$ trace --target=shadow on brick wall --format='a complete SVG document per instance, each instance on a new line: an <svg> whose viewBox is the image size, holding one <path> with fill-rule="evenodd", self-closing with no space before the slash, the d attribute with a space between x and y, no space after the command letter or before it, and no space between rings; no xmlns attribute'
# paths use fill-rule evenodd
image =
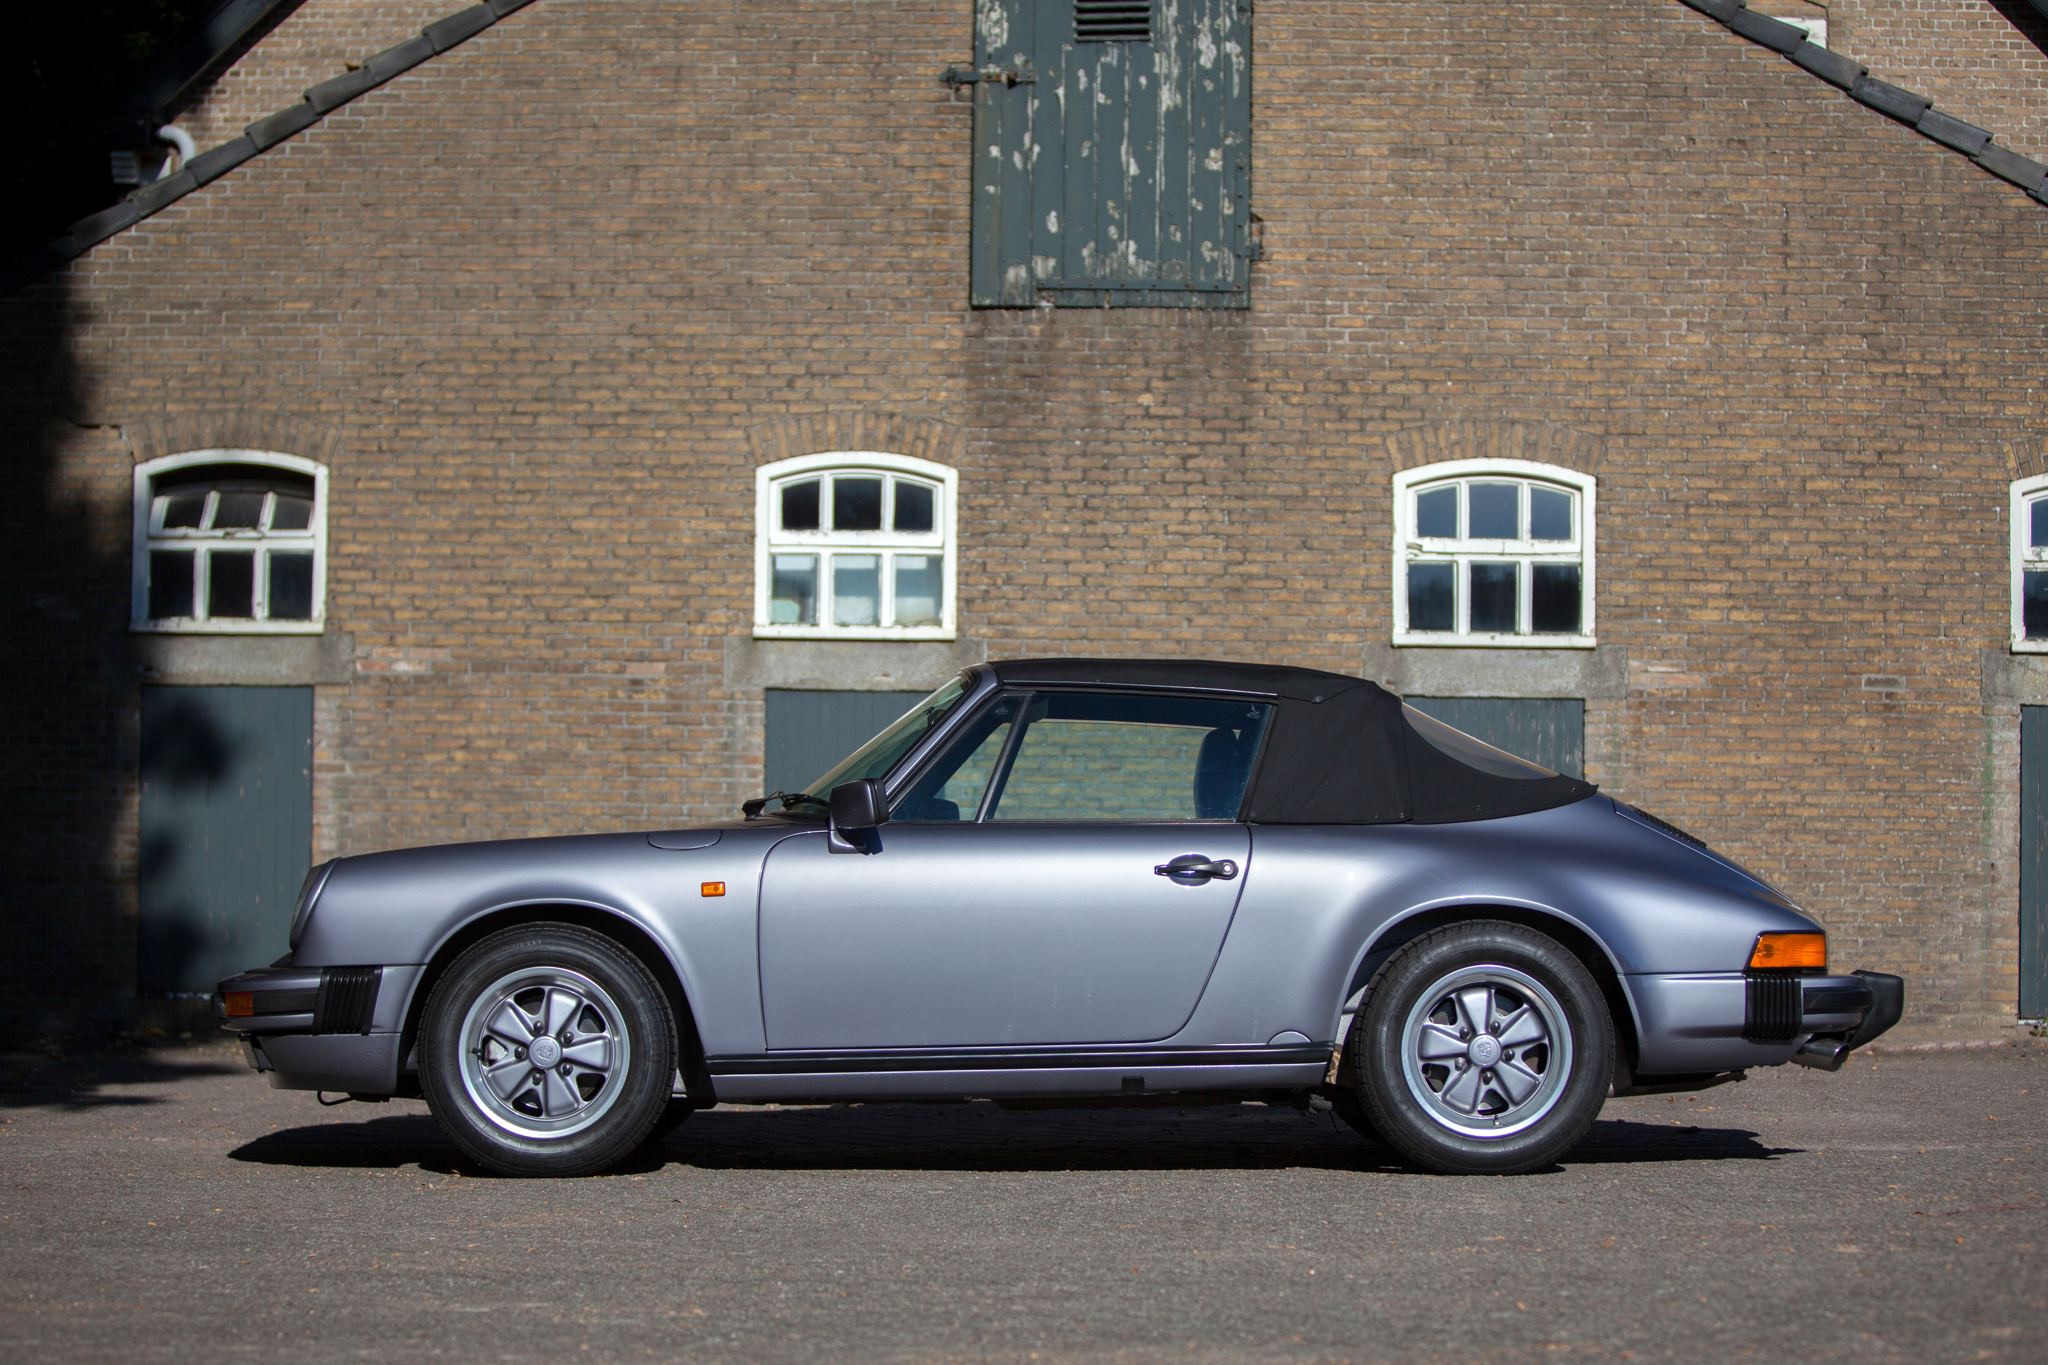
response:
<svg viewBox="0 0 2048 1365"><path fill-rule="evenodd" d="M2048 55L2048 17L2030 0L1990 0L1991 5L2038 49Z"/></svg>
<svg viewBox="0 0 2048 1365"><path fill-rule="evenodd" d="M0 677L4 739L0 745L0 967L0 1024L44 1032L87 1032L123 1021L132 1011L135 949L121 814L132 788L133 675L126 656L127 554L106 552L106 527L97 528L82 482L63 477L66 452L94 435L73 423L84 398L69 349L70 291L62 278L41 280L0 301L0 433L6 468L0 604L6 623Z"/></svg>

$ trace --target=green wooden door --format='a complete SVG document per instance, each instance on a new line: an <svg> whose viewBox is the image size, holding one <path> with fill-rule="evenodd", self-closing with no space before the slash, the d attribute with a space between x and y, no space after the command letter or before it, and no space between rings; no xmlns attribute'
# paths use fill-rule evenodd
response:
<svg viewBox="0 0 2048 1365"><path fill-rule="evenodd" d="M1584 779L1584 702L1579 699L1470 698L1409 697L1404 699L1417 709L1491 745L1571 777Z"/></svg>
<svg viewBox="0 0 2048 1365"><path fill-rule="evenodd" d="M148 996L206 993L227 974L271 962L285 952L298 889L311 860L312 687L144 687L141 712L138 993Z"/></svg>
<svg viewBox="0 0 2048 1365"><path fill-rule="evenodd" d="M927 692L872 692L769 689L765 692L764 792L779 790L794 792L807 790L804 785L823 775L923 699Z"/></svg>
<svg viewBox="0 0 2048 1365"><path fill-rule="evenodd" d="M2048 706L2022 707L2019 909L2019 1017L2038 1020L2048 1013Z"/></svg>

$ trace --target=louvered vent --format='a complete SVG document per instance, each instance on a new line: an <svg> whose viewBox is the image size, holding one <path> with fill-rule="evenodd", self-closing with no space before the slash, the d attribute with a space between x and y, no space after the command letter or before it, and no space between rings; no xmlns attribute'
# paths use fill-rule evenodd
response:
<svg viewBox="0 0 2048 1365"><path fill-rule="evenodd" d="M1075 42L1150 42L1152 38L1152 0L1076 0Z"/></svg>
<svg viewBox="0 0 2048 1365"><path fill-rule="evenodd" d="M371 1031L378 992L381 981L381 967L377 966L324 967L316 996L314 1012L314 1032L319 1034L352 1033L367 1034Z"/></svg>

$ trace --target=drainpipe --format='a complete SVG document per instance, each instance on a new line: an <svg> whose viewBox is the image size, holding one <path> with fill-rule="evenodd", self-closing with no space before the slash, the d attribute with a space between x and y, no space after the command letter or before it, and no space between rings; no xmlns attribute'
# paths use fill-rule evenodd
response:
<svg viewBox="0 0 2048 1365"><path fill-rule="evenodd" d="M196 154L196 145L189 133L173 124L167 124L156 129L156 140L173 145L177 154L176 166L165 164L157 178L161 179L174 174L192 161Z"/></svg>

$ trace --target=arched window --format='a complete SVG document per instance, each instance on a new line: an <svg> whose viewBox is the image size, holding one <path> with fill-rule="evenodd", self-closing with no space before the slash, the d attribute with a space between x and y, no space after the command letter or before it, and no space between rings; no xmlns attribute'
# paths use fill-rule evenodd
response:
<svg viewBox="0 0 2048 1365"><path fill-rule="evenodd" d="M1510 647L1591 647L1594 640L1594 554L1595 479L1568 469L1523 461L1452 461L1404 471L1394 477L1394 644L1399 645L1448 645Z"/></svg>
<svg viewBox="0 0 2048 1365"><path fill-rule="evenodd" d="M873 452L833 452L762 465L757 472L757 548L755 633L757 637L949 639L954 637L954 528L957 474L952 468L912 457Z"/></svg>
<svg viewBox="0 0 2048 1365"><path fill-rule="evenodd" d="M2011 485L2011 648L2017 652L2048 652L2048 474L2017 481Z"/></svg>
<svg viewBox="0 0 2048 1365"><path fill-rule="evenodd" d="M326 470L313 461L279 453L216 448L172 455L135 468L132 621L137 630L222 633L318 633L324 626Z"/></svg>

